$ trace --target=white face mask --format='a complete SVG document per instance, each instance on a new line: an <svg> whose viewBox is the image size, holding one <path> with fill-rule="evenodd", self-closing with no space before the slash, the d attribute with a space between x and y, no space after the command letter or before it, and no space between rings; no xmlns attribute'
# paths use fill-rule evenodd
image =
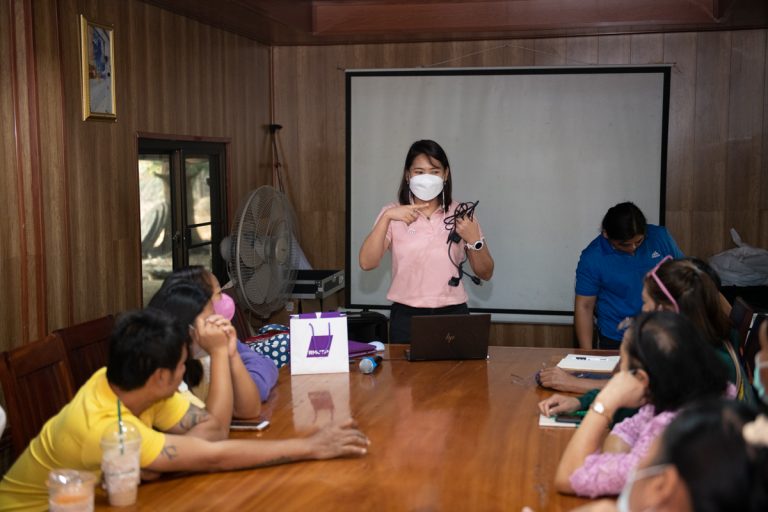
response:
<svg viewBox="0 0 768 512"><path fill-rule="evenodd" d="M443 189L444 183L442 178L436 175L424 174L420 174L411 178L409 182L409 187L414 196L424 201L429 201L436 197Z"/></svg>
<svg viewBox="0 0 768 512"><path fill-rule="evenodd" d="M633 486L636 481L655 476L661 473L667 468L668 464L662 464L660 465L651 466L637 470L632 470L629 475L626 484L622 490L617 502L617 510L620 512L631 512L630 507L630 498ZM643 512L646 512L653 509L643 509Z"/></svg>

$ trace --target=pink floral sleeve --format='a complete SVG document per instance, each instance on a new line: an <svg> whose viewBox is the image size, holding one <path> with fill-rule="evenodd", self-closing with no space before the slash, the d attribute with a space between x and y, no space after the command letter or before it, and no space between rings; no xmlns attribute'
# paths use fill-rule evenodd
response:
<svg viewBox="0 0 768 512"><path fill-rule="evenodd" d="M602 453L598 451L588 456L585 460L584 464L573 473L570 478L571 487L577 495L593 498L606 495L618 495L624 486L629 474L639 461L647 453L652 442L666 427L672 420L676 413L667 411L654 416L654 406L646 405L640 409L638 413L615 426L611 433L619 437L632 447L629 453Z"/></svg>

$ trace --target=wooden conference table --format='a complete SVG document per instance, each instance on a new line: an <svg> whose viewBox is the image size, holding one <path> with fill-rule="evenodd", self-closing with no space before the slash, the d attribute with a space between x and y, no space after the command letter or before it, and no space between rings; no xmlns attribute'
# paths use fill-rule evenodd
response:
<svg viewBox="0 0 768 512"><path fill-rule="evenodd" d="M281 439L296 436L321 423L353 416L371 441L368 455L358 458L310 461L244 471L169 477L140 485L136 507L110 509L104 496L97 496L97 510L161 510L166 511L241 510L309 510L313 512L333 510L454 511L519 511L526 505L538 512L569 510L587 501L558 494L552 485L556 466L573 430L568 428L539 428L536 403L551 393L537 387L533 374L543 366L555 364L569 349L491 347L489 361L407 362L403 356L403 346L389 346L383 364L371 375L364 375L350 365L350 373L291 377L287 367L282 368L279 383L263 410L272 425L262 434L241 431L230 436L240 438Z"/></svg>

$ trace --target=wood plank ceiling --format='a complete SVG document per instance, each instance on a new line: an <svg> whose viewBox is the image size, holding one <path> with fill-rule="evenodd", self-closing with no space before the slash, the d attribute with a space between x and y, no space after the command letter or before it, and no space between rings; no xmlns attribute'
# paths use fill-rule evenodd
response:
<svg viewBox="0 0 768 512"><path fill-rule="evenodd" d="M168 10L241 35L268 45L289 45L495 39L687 31L727 30L768 27L768 0L431 0L142 0Z"/></svg>

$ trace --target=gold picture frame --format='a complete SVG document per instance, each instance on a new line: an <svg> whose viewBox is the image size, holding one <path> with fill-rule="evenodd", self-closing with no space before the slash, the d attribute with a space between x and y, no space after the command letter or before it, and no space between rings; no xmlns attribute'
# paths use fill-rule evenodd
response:
<svg viewBox="0 0 768 512"><path fill-rule="evenodd" d="M81 41L82 108L83 120L98 119L115 121L117 117L115 88L114 29L111 25L102 24L91 22L82 15L80 17Z"/></svg>

